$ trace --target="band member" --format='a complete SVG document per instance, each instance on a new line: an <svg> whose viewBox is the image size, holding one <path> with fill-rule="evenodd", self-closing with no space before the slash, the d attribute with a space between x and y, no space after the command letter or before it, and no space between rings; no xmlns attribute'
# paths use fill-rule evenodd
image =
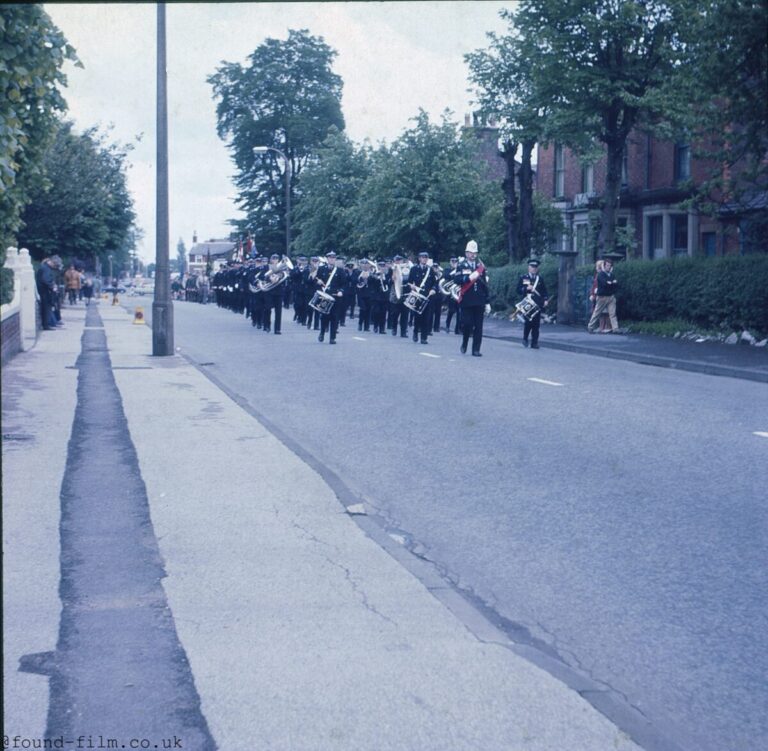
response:
<svg viewBox="0 0 768 751"><path fill-rule="evenodd" d="M435 275L428 264L429 254L423 250L419 255L419 263L410 270L407 282L411 292L416 292L431 299L421 314L414 314L413 342L420 341L421 344L428 344L428 337L431 332L433 317L431 306L431 300L434 296L437 284Z"/></svg>
<svg viewBox="0 0 768 751"><path fill-rule="evenodd" d="M405 293L406 283L411 267L402 255L394 255L393 264L388 274L389 294L389 327L393 336L397 334L399 324L401 338L407 338L408 319L410 311L405 305Z"/></svg>
<svg viewBox="0 0 768 751"><path fill-rule="evenodd" d="M342 302L346 273L343 268L338 268L335 261L336 253L332 251L327 254L328 264L319 268L316 281L317 288L336 298L329 314L321 315L320 328L320 333L317 340L323 343L326 331L330 329L329 344L336 344L336 338L338 329L340 306Z"/></svg>
<svg viewBox="0 0 768 751"><path fill-rule="evenodd" d="M360 270L355 273L357 299L359 311L358 316L358 331L369 331L370 325L372 300L374 288L373 283L372 276L375 270L375 266L372 261L366 259L360 260Z"/></svg>
<svg viewBox="0 0 768 751"><path fill-rule="evenodd" d="M535 303L539 306L539 309L531 319L526 318L524 322L523 343L525 347L529 347L529 336L531 340L530 348L539 348L538 342L541 319L541 313L548 303L548 292L543 280L539 274L539 261L535 259L528 259L528 272L520 276L517 288L517 295L530 295Z"/></svg>
<svg viewBox="0 0 768 751"><path fill-rule="evenodd" d="M346 258L342 256L336 256L336 265L339 270L344 272L345 283L341 300L339 302L339 326L342 327L346 325L346 315L347 311L346 300L347 290L349 283L349 276L346 270Z"/></svg>
<svg viewBox="0 0 768 751"><path fill-rule="evenodd" d="M455 315L455 325L454 334L460 334L460 311L457 300L451 295L447 299L446 333L450 333L451 323ZM456 282L455 276L459 261L458 257L451 257L450 262L450 268L444 272L448 281Z"/></svg>
<svg viewBox="0 0 768 751"><path fill-rule="evenodd" d="M434 263L432 267L436 280L438 283L435 289L435 294L432 300L431 305L433 309L433 324L432 329L434 333L439 333L441 326L441 320L444 297L439 287L439 283L443 276L444 271L438 263Z"/></svg>
<svg viewBox="0 0 768 751"><path fill-rule="evenodd" d="M267 290L260 293L264 298L264 321L263 330L269 334L272 322L272 311L274 311L274 332L277 336L281 334L281 322L285 281L284 278L280 283ZM277 254L273 254L270 258L269 264L260 277L263 282L269 284L273 283L281 276L280 267L281 257Z"/></svg>
<svg viewBox="0 0 768 751"><path fill-rule="evenodd" d="M481 357L480 349L482 342L484 313L489 297L489 291L487 278L483 264L479 262L477 242L470 240L467 244L465 251L465 260L458 264L454 279L461 287L459 306L461 313L462 331L463 337L460 349L462 353L466 353L470 337L472 338L472 356Z"/></svg>
<svg viewBox="0 0 768 751"><path fill-rule="evenodd" d="M342 299L342 312L340 320L340 325L345 325L347 315L349 315L350 319L354 319L355 305L356 296L355 265L354 261L350 261L345 263L346 280L345 284L344 293Z"/></svg>
<svg viewBox="0 0 768 751"><path fill-rule="evenodd" d="M320 267L320 260L318 256L311 256L309 265L305 270L303 280L309 300L318 288L317 283L317 277ZM306 325L308 329L319 330L320 326L320 314L314 309L308 306Z"/></svg>
<svg viewBox="0 0 768 751"><path fill-rule="evenodd" d="M377 263L377 271L371 282L372 289L371 306L371 315L374 332L380 334L386 334L386 327L387 309L389 294L389 284L387 280L388 269L385 261L379 260Z"/></svg>
<svg viewBox="0 0 768 751"><path fill-rule="evenodd" d="M303 273L307 264L307 260L306 256L301 255L296 258L296 264L290 273L288 283L291 287L291 292L294 308L294 314L293 321L298 322L303 325L306 320L306 309L308 301L302 282Z"/></svg>

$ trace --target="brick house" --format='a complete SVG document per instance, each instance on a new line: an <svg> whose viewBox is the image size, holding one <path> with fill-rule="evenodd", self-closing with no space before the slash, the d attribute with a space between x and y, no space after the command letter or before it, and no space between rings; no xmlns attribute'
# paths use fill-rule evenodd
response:
<svg viewBox="0 0 768 751"><path fill-rule="evenodd" d="M232 258L236 248L236 243L227 239L211 239L207 241L198 242L197 234L193 236L193 247L188 252L188 264L187 269L189 274L201 273L205 271L209 258L214 272Z"/></svg>
<svg viewBox="0 0 768 751"><path fill-rule="evenodd" d="M720 255L754 252L762 244L749 233L750 219L743 206L724 204L716 219L678 206L691 195L689 181L696 185L704 181L711 171L711 165L692 157L691 144L662 141L639 131L633 131L628 139L622 173L622 185L617 213L617 227L630 227L634 232L634 248L630 248L628 256L632 258L654 259L685 255ZM538 149L537 190L562 212L566 230L555 249L576 251L578 264L591 264L594 260L587 244L590 210L596 209L605 184L605 157L590 165L583 164L573 152L559 144L552 144ZM766 194L755 194L750 210L766 209Z"/></svg>

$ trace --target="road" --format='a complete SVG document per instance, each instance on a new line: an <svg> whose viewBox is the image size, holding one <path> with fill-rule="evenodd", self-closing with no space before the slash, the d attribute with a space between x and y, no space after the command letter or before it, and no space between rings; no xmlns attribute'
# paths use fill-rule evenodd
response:
<svg viewBox="0 0 768 751"><path fill-rule="evenodd" d="M459 355L457 337L441 332L425 347L404 339L357 332L354 320L341 330L337 347L318 344L315 334L284 319L282 337L266 335L235 314L210 306L177 302L174 307L176 344L181 352L332 471L418 553L437 563L449 579L497 616L516 640L536 645L612 689L682 747L702 751L747 751L768 747L768 652L765 648L768 541L765 497L768 439L755 433L768 430L768 402L763 384L655 368L542 348L534 352L508 342L485 340L482 359Z"/></svg>

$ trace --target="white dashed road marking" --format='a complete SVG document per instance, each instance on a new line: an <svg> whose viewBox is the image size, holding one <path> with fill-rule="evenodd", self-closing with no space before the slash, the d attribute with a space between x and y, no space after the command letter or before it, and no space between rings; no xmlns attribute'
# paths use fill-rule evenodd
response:
<svg viewBox="0 0 768 751"><path fill-rule="evenodd" d="M430 353L423 352L419 352L419 354L426 357L437 358L439 359L442 356L432 354Z"/></svg>
<svg viewBox="0 0 768 751"><path fill-rule="evenodd" d="M367 341L366 339L362 337L354 336L353 339L359 341Z"/></svg>
<svg viewBox="0 0 768 751"><path fill-rule="evenodd" d="M538 378L533 377L526 379L530 381L547 385L556 386L563 386L563 384L556 382Z"/></svg>
<svg viewBox="0 0 768 751"><path fill-rule="evenodd" d="M768 438L768 432L760 431L756 431L755 430L754 435L766 438Z"/></svg>

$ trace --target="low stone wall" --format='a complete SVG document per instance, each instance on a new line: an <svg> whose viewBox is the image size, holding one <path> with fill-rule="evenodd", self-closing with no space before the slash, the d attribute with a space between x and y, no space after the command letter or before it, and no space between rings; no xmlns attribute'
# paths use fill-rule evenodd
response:
<svg viewBox="0 0 768 751"><path fill-rule="evenodd" d="M0 331L0 364L4 365L22 349L21 342L21 335L20 316L17 310L2 319Z"/></svg>

